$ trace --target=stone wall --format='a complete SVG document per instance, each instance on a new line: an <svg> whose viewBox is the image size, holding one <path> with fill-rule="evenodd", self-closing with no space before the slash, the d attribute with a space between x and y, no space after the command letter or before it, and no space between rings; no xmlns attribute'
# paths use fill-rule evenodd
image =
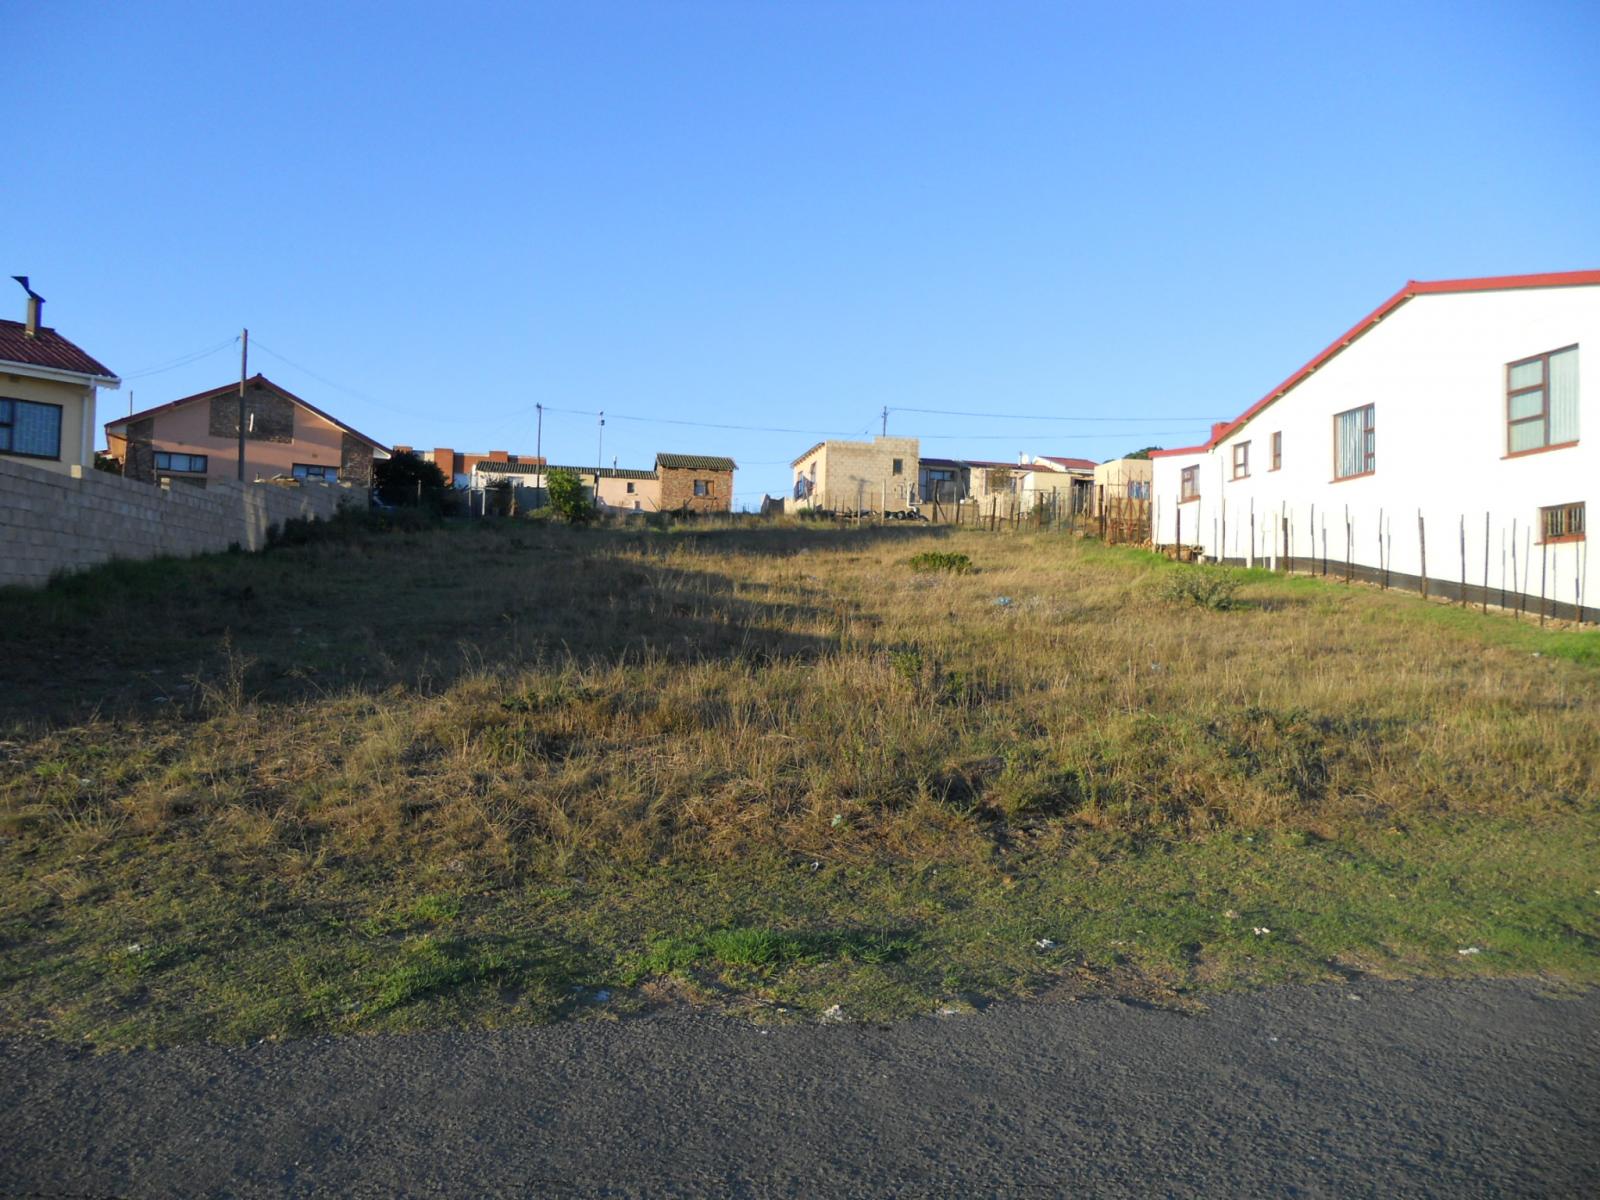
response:
<svg viewBox="0 0 1600 1200"><path fill-rule="evenodd" d="M270 529L294 518L328 519L345 503L359 503L365 492L323 483L292 485L214 480L205 488L176 487L169 489L93 470L64 475L0 458L0 585L43 585L54 573L80 570L114 559L143 559L223 551L236 543L246 551L264 548Z"/></svg>
<svg viewBox="0 0 1600 1200"><path fill-rule="evenodd" d="M661 467L656 471L659 482L659 495L658 504L661 511L730 512L732 507L733 472L695 469ZM694 482L703 479L708 485L708 495L699 496L694 495Z"/></svg>

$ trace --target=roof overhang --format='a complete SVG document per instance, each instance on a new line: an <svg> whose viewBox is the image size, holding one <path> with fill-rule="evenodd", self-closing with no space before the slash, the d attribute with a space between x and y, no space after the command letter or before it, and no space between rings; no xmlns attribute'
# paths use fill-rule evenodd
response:
<svg viewBox="0 0 1600 1200"><path fill-rule="evenodd" d="M120 387L121 379L114 376L104 376L0 359L0 372L26 377L116 390Z"/></svg>

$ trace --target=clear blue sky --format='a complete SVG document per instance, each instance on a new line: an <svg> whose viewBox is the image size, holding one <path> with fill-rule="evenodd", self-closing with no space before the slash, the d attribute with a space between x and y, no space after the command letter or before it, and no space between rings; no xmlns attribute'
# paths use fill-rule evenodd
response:
<svg viewBox="0 0 1600 1200"><path fill-rule="evenodd" d="M891 432L922 435L925 454L1012 459L1019 450L1106 458L1150 442L1181 445L1244 408L1406 280L1600 267L1600 7L1592 3L1159 5L813 3L105 5L8 0L0 9L8 53L9 163L0 195L2 274L32 274L50 322L124 376L163 365L249 329L265 373L384 442L532 452L535 404L609 413L603 457L646 466L657 449L734 455L742 500L788 489L788 461L826 432L874 432L886 404ZM228 381L238 369L232 346L187 366L130 379L105 408L145 407ZM594 462L594 418L547 414L543 447L554 461ZM1107 418L1081 423L926 415L909 408ZM765 433L646 423L622 415L794 429ZM2 278L0 314L21 316L22 293Z"/></svg>

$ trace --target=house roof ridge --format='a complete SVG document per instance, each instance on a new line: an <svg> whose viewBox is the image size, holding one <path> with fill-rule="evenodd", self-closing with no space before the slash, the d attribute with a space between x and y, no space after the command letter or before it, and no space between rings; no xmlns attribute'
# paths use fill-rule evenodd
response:
<svg viewBox="0 0 1600 1200"><path fill-rule="evenodd" d="M392 454L391 449L266 377L263 373L258 372L246 379L245 383L263 385L272 389L291 401L303 407L386 454ZM105 422L104 427L107 431L178 407L203 400L208 400L238 389L240 383L234 381L200 392Z"/></svg>
<svg viewBox="0 0 1600 1200"><path fill-rule="evenodd" d="M1465 278L1428 281L1409 280L1398 290L1232 421L1219 422L1206 442L1196 446L1151 452L1153 457L1210 451L1344 350L1406 303L1417 296L1455 294L1489 291L1600 285L1600 269L1565 272Z"/></svg>

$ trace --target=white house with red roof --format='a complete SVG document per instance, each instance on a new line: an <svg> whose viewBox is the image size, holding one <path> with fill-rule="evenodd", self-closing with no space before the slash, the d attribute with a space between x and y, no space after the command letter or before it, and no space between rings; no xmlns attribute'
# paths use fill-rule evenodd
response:
<svg viewBox="0 0 1600 1200"><path fill-rule="evenodd" d="M98 388L117 389L121 381L105 366L56 331L41 324L44 299L32 289L27 276L14 277L28 294L24 321L0 320L0 457L13 458L39 468L66 473L91 469L94 461L95 412Z"/></svg>
<svg viewBox="0 0 1600 1200"><path fill-rule="evenodd" d="M1204 445L1152 452L1156 543L1198 548L1208 559L1251 564L1342 571L1411 588L1427 577L1430 594L1458 597L1495 602L1544 597L1560 615L1592 619L1596 600L1586 544L1587 506L1600 500L1600 413L1593 388L1579 386L1584 351L1600 349L1600 270L1567 273L1409 283L1234 420L1216 425Z"/></svg>

